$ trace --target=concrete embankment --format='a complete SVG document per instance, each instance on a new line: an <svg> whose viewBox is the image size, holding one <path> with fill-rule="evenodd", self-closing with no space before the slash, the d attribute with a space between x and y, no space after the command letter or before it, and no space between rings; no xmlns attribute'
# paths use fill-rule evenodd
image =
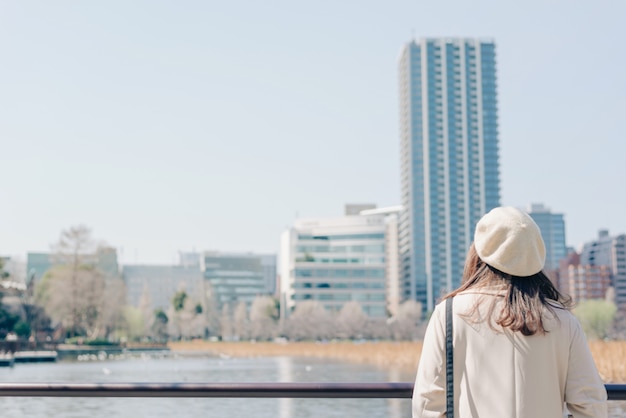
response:
<svg viewBox="0 0 626 418"><path fill-rule="evenodd" d="M169 347L164 344L138 345L86 345L60 344L57 347L57 351L59 359L67 359L78 358L78 356L94 356L99 357L111 355L115 355L132 352L146 352L169 351Z"/></svg>

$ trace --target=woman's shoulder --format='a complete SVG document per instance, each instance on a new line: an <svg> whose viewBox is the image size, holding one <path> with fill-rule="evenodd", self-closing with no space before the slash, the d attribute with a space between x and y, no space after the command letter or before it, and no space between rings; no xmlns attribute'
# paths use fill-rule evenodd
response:
<svg viewBox="0 0 626 418"><path fill-rule="evenodd" d="M570 309L561 303L557 301L552 300L548 300L547 303L546 310L556 315L559 320L562 321L570 322L574 324L578 324L578 319L574 315Z"/></svg>
<svg viewBox="0 0 626 418"><path fill-rule="evenodd" d="M487 293L472 291L465 291L457 294L452 298L453 314L458 314L465 313L475 307L478 302L482 303L487 302L492 299L497 297L499 295L487 292ZM446 299L442 299L435 307L432 313L431 317L435 317L441 320L445 319L446 311Z"/></svg>
<svg viewBox="0 0 626 418"><path fill-rule="evenodd" d="M454 307L474 306L478 300L482 302L486 301L490 301L494 299L502 298L507 292L501 288L497 288L483 287L485 288L469 289L461 292L454 296Z"/></svg>

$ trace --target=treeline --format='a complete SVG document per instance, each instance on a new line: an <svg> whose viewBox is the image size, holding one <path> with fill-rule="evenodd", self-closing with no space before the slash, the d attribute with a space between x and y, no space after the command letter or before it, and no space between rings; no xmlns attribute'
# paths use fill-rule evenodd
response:
<svg viewBox="0 0 626 418"><path fill-rule="evenodd" d="M279 337L294 340L362 339L393 340L414 340L422 337L426 323L421 305L413 300L404 302L395 315L388 318L369 318L357 302L347 302L339 312L329 312L318 301L301 301L286 318L280 318L279 300L270 296L259 296L248 306L243 302L219 308L209 284L205 282L205 290L191 296L183 290L177 291L166 310L154 310L150 302L149 292L145 288L137 307L127 305L125 284L116 271L107 271L102 261L115 256L115 250L94 239L88 227L76 226L62 232L59 240L53 247L53 265L36 286L29 282L26 290L19 291L2 288L0 310L0 340L10 335L16 338L117 342L125 341L164 342L171 340L198 338L230 341L247 340L272 340ZM573 311L581 321L589 338L625 338L626 320L619 314L609 294L606 300L585 301L578 304ZM0 278L4 284L11 280L0 264Z"/></svg>
<svg viewBox="0 0 626 418"><path fill-rule="evenodd" d="M53 265L34 287L32 282L21 295L20 312L6 317L6 332L16 332L18 337L50 338L55 340L117 342L125 341L164 342L171 340L198 338L210 338L230 341L245 340L271 340L280 336L291 340L352 339L387 339L408 340L417 338L422 320L422 308L417 302L404 302L396 316L389 318L369 318L357 302L349 302L338 312L330 313L317 301L304 301L286 318L279 318L280 307L277 299L270 296L259 296L249 305L243 302L219 307L209 283L204 282L204 291L192 295L181 289L174 295L168 308L153 310L148 289L144 289L137 307L127 305L125 283L116 271L106 271L106 265L103 261L115 256L114 250L93 238L90 229L84 226L76 226L63 231L52 249ZM0 327L3 317L0 309Z"/></svg>
<svg viewBox="0 0 626 418"><path fill-rule="evenodd" d="M152 314L139 308L128 308L126 320L130 324L128 337L133 340L156 341L202 338L212 338L227 341L253 340L268 341L280 337L296 341L305 340L352 339L378 339L415 340L421 335L423 326L421 305L417 302L409 301L402 304L397 315L391 318L369 318L357 302L347 302L340 311L334 314L328 311L318 301L305 301L298 304L294 312L286 319L280 320L278 300L269 296L260 296L254 299L249 309L243 301L232 308L228 305L224 306L219 314L214 310L209 309L199 301L190 299L185 292L179 292L173 299L172 305L167 312L160 310Z"/></svg>

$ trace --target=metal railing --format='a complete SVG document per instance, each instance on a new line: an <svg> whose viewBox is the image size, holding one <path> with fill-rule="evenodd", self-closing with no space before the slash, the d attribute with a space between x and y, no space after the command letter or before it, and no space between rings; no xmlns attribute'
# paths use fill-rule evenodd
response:
<svg viewBox="0 0 626 418"><path fill-rule="evenodd" d="M145 397L210 398L411 398L413 390L413 383L405 382L391 382L389 383L0 383L0 397ZM626 401L626 384L606 384L606 388L609 401Z"/></svg>

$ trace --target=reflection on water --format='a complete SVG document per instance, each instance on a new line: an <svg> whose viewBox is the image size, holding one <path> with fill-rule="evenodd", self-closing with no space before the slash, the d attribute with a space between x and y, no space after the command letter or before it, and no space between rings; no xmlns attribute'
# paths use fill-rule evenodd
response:
<svg viewBox="0 0 626 418"><path fill-rule="evenodd" d="M395 418L399 418L405 416L410 416L410 409L408 410L406 409L409 402L403 399L388 399L387 402L388 408L388 412L387 416ZM412 373L410 376L403 375L399 370L395 369L388 372L388 377L387 381L392 382L410 381L414 381L414 377Z"/></svg>
<svg viewBox="0 0 626 418"><path fill-rule="evenodd" d="M48 364L19 364L12 368L0 369L0 382L95 382L99 383L124 382L344 382L366 382L411 381L414 377L397 372L393 373L371 366L325 360L281 357L275 358L235 359L164 356L145 356L89 362L63 362ZM362 399L256 399L106 398L0 398L0 413L1 417L134 417L212 417L246 416L291 418L304 417L358 417L362 416L399 418L410 417L410 400Z"/></svg>
<svg viewBox="0 0 626 418"><path fill-rule="evenodd" d="M372 366L338 362L329 360L281 357L248 359L195 357L190 359L173 355L144 355L88 362L62 362L47 364L19 364L12 368L0 368L0 382L93 382L100 383L123 382L365 382L390 382L413 381L414 370L401 370L387 371ZM324 417L377 417L410 418L410 399L245 399L142 398L0 398L0 414L3 418L40 417L134 417L233 417L237 416L295 418ZM626 402L610 402L610 418L626 417Z"/></svg>
<svg viewBox="0 0 626 418"><path fill-rule="evenodd" d="M278 381L283 382L292 382L293 367L292 367L294 359L289 357L281 357L277 359L278 363L278 372L279 374ZM279 401L279 408L280 418L288 418L293 417L293 403L294 399L290 398L280 398Z"/></svg>

